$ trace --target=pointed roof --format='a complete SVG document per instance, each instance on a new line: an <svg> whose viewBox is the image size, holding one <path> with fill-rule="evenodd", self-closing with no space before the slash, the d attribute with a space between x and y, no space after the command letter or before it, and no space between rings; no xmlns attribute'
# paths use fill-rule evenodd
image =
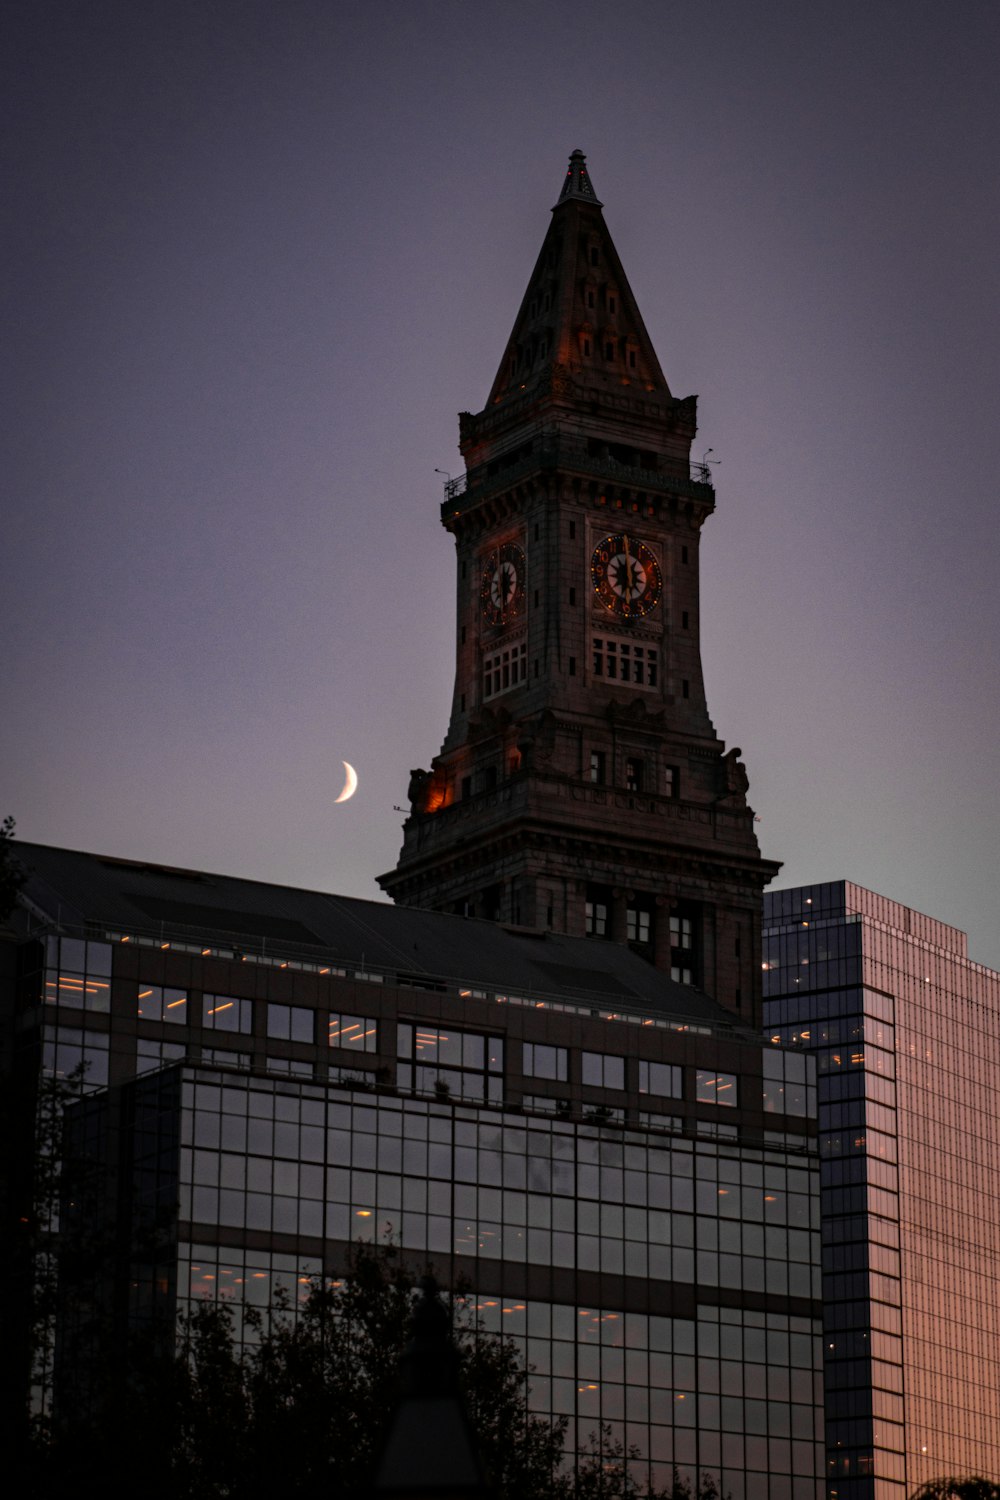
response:
<svg viewBox="0 0 1000 1500"><path fill-rule="evenodd" d="M564 183L559 198L559 203L571 197L596 204L599 208L603 206L596 197L586 166L586 158L583 152L577 149L571 153Z"/></svg>
<svg viewBox="0 0 1000 1500"><path fill-rule="evenodd" d="M488 399L487 410L511 396L566 387L566 380L621 393L623 386L670 397L670 392L605 221L588 172L584 152L574 149L557 204Z"/></svg>

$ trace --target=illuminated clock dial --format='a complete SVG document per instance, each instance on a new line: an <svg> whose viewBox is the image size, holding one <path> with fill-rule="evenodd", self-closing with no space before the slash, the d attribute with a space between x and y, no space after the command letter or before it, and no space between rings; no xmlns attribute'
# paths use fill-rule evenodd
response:
<svg viewBox="0 0 1000 1500"><path fill-rule="evenodd" d="M594 590L603 605L615 614L626 619L643 617L656 608L662 594L662 580L659 565L652 551L641 539L624 533L608 535L598 545L592 554L591 569Z"/></svg>
<svg viewBox="0 0 1000 1500"><path fill-rule="evenodd" d="M484 620L491 625L503 625L520 615L524 610L526 569L525 556L520 547L513 543L505 543L489 555L484 568L481 587L481 601Z"/></svg>

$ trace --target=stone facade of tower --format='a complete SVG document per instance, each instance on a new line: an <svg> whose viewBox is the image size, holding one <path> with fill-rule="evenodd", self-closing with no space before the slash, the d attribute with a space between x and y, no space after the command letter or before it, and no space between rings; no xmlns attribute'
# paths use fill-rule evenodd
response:
<svg viewBox="0 0 1000 1500"><path fill-rule="evenodd" d="M717 739L706 705L699 646L699 540L716 500L708 471L690 459L697 399L672 397L642 321L579 152L575 153L486 406L459 419L465 475L448 485L441 516L457 547L456 677L450 726L430 769L413 771L401 858L379 883L399 903L490 917L519 926L628 942L682 983L695 984L749 1022L759 1020L761 895L779 867L760 855L740 752Z"/></svg>

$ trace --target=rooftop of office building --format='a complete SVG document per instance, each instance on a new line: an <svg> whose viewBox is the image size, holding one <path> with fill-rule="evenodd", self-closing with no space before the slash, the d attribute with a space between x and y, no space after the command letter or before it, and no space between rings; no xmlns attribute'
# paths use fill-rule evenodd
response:
<svg viewBox="0 0 1000 1500"><path fill-rule="evenodd" d="M675 982L622 943L523 929L499 923L127 859L19 842L16 855L28 875L21 897L30 922L42 929L228 958L256 964L376 977L392 983L529 1002L542 1007L585 1006L686 1029L750 1037L729 1012L695 987Z"/></svg>

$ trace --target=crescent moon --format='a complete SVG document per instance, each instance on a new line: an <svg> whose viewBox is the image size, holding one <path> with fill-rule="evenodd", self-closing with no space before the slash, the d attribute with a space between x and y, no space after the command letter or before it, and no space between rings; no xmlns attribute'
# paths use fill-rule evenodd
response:
<svg viewBox="0 0 1000 1500"><path fill-rule="evenodd" d="M345 802L351 798L357 789L358 779L357 774L354 769L347 761L343 762L346 775L345 784L339 796L335 799L336 803Z"/></svg>

